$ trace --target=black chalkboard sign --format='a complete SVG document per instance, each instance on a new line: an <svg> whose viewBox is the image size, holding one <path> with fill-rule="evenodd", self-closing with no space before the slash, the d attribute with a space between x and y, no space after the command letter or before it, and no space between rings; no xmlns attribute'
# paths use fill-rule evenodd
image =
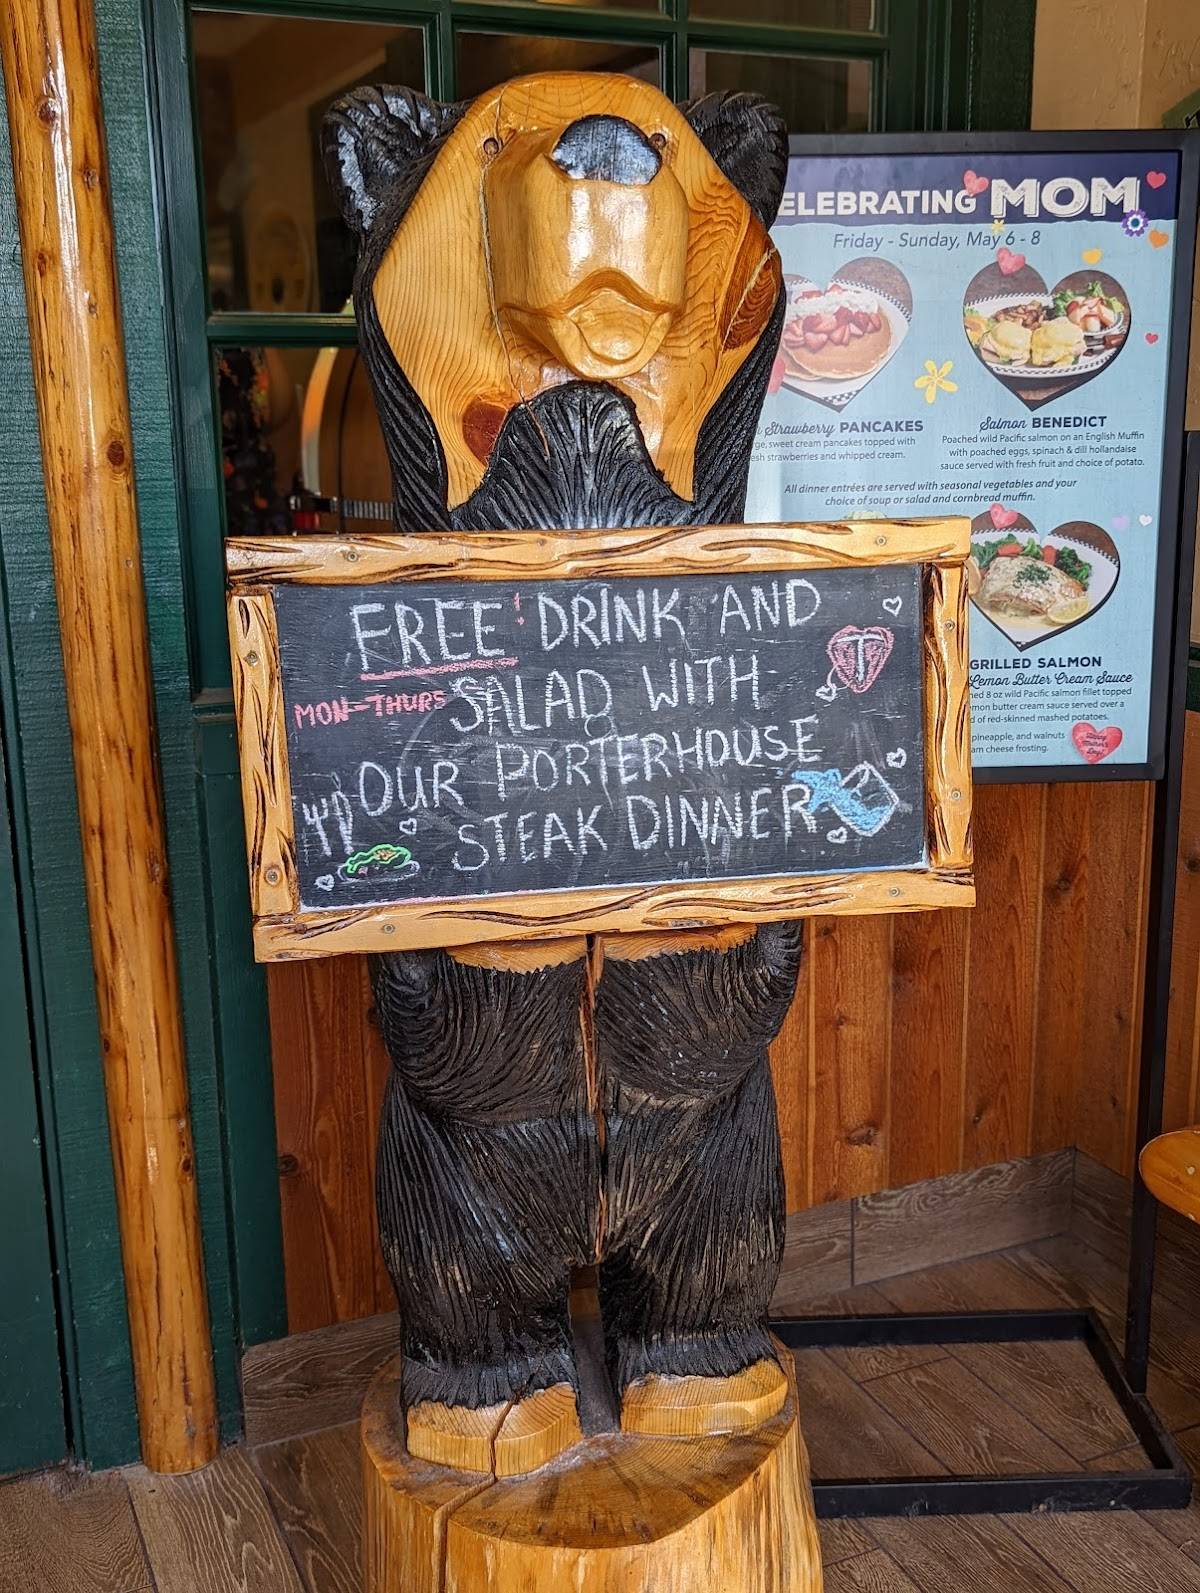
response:
<svg viewBox="0 0 1200 1593"><path fill-rule="evenodd" d="M908 911L973 903L966 629L968 522L933 519L825 524L231 539L227 544L230 633L256 954L265 960L522 938L633 931L661 932L818 914Z"/></svg>
<svg viewBox="0 0 1200 1593"><path fill-rule="evenodd" d="M751 576L279 587L274 588L301 906L316 910L426 899L914 867L925 859L921 577L912 566Z"/></svg>

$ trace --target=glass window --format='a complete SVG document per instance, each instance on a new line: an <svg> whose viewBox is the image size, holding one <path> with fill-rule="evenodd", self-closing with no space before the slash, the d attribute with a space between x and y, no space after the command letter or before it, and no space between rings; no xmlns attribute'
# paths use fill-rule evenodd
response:
<svg viewBox="0 0 1200 1593"><path fill-rule="evenodd" d="M694 48L689 51L689 90L691 97L722 90L751 90L761 94L782 109L791 133L854 132L870 128L872 69L869 61L727 52Z"/></svg>
<svg viewBox="0 0 1200 1593"><path fill-rule="evenodd" d="M694 18L717 18L749 24L776 23L799 27L810 27L864 31L874 30L876 23L876 0L689 0L689 17Z"/></svg>
<svg viewBox="0 0 1200 1593"><path fill-rule="evenodd" d="M660 10L659 0L586 0L587 8L593 10L655 12ZM579 3L579 0L541 0L543 6ZM495 0L499 4L506 4L509 0ZM486 0L487 4L493 0Z"/></svg>
<svg viewBox="0 0 1200 1593"><path fill-rule="evenodd" d="M471 99L506 79L530 73L553 71L595 71L624 73L661 87L661 57L657 44L598 41L534 35L474 32L457 33L457 97Z"/></svg>
<svg viewBox="0 0 1200 1593"><path fill-rule="evenodd" d="M304 530L337 530L349 522L364 530L382 528L369 522L390 522L391 487L386 454L365 372L356 351L348 348L319 350L264 347L228 347L215 350L215 376L220 426L227 532L232 535L262 535Z"/></svg>
<svg viewBox="0 0 1200 1593"><path fill-rule="evenodd" d="M354 263L354 243L340 219L319 158L319 129L325 110L337 95L362 82L383 82L425 86L423 38L420 28L200 10L193 15L193 39L204 195L210 299L213 309L293 312L340 311L349 295Z"/></svg>

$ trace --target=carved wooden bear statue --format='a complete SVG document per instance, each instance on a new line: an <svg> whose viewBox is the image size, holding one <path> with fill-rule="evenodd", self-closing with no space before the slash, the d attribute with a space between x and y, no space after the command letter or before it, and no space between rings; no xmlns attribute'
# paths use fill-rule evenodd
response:
<svg viewBox="0 0 1200 1593"><path fill-rule="evenodd" d="M603 75L551 74L511 82L468 104L436 104L406 89L359 89L332 107L324 129L327 169L361 249L355 292L362 356L372 381L393 474L396 530L577 528L735 522L742 516L752 438L779 336L785 290L769 232L786 178L786 133L777 112L750 95L712 96L678 109L643 82ZM764 1321L782 1253L783 1203L777 1124L766 1052L792 997L801 948L798 924L658 936L620 936L378 957L373 967L377 1007L393 1063L379 1147L378 1202L387 1262L399 1297L409 1437L471 1411L579 1389L567 1299L572 1268L598 1263L605 1350L627 1429L637 1425L630 1385L644 1393L663 1377L729 1378L759 1364L759 1376L776 1371Z"/></svg>

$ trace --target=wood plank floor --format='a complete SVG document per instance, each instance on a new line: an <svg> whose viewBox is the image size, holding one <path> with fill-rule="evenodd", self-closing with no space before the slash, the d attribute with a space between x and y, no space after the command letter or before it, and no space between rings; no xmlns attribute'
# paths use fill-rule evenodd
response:
<svg viewBox="0 0 1200 1593"><path fill-rule="evenodd" d="M360 1593L358 1431L353 1423L251 1448L227 1449L213 1466L192 1477L162 1479L137 1468L97 1476L62 1470L0 1483L0 1593ZM1045 1468L1110 1470L1142 1463L1131 1433L1086 1354L1068 1344L806 1351L797 1359L805 1430L819 1476L975 1470L992 1474ZM1200 1501L1176 1513L873 1520L822 1524L827 1593L1200 1593ZM1122 1311L1120 1239L1097 1216L1084 1243L1077 1234L877 1282L814 1304L813 1310L1038 1307L1091 1302L1115 1331ZM1174 1258L1166 1247L1157 1312L1157 1355L1152 1393L1191 1462L1200 1467L1200 1343L1195 1272L1183 1251Z"/></svg>

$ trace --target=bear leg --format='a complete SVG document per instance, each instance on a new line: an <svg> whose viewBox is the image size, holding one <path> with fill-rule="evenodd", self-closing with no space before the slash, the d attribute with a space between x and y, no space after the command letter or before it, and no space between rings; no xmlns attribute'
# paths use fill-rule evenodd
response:
<svg viewBox="0 0 1200 1593"><path fill-rule="evenodd" d="M774 1355L765 1323L780 1264L784 1231L783 1182L775 1104L767 1052L794 992L801 945L798 926L772 926L729 947L623 959L606 950L595 1020L605 1122L605 1215L599 1297L611 1374L621 1396L631 1383L654 1375L728 1378Z"/></svg>
<svg viewBox="0 0 1200 1593"><path fill-rule="evenodd" d="M424 1402L472 1408L501 1404L559 1384L578 1389L567 1310L570 1268L593 1260L600 1171L596 1126L589 1104L578 1013L583 984L583 956L525 972L466 964L445 953L388 955L372 967L376 1004L393 1064L384 1106L377 1171L377 1202L385 1258L399 1300L403 1359L402 1396L407 1409Z"/></svg>

